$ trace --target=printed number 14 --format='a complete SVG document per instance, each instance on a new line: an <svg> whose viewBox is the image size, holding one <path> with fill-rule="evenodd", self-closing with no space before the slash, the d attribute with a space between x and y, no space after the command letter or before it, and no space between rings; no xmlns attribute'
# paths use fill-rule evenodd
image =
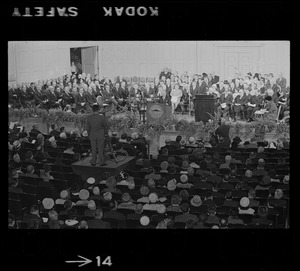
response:
<svg viewBox="0 0 300 271"><path fill-rule="evenodd" d="M112 264L111 260L111 256L107 256L106 258L102 263L102 265L106 265L111 266ZM101 265L101 257L99 256L96 257L97 261L97 266L100 267Z"/></svg>

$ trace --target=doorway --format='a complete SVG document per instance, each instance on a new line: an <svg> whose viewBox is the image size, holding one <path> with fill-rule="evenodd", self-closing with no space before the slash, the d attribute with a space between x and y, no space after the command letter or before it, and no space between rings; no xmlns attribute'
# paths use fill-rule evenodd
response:
<svg viewBox="0 0 300 271"><path fill-rule="evenodd" d="M98 52L98 46L94 46L90 47L84 47L70 48L70 56L71 66L73 61L76 68L77 73L82 73L89 74L93 77L97 74L99 74Z"/></svg>

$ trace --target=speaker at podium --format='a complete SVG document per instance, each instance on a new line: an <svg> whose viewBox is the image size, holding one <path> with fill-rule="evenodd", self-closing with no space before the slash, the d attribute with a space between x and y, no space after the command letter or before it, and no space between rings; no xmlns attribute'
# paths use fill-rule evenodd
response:
<svg viewBox="0 0 300 271"><path fill-rule="evenodd" d="M201 121L206 122L212 117L208 114L210 114L214 117L216 98L215 99L214 95L195 95L194 101L195 111L195 122L199 122Z"/></svg>

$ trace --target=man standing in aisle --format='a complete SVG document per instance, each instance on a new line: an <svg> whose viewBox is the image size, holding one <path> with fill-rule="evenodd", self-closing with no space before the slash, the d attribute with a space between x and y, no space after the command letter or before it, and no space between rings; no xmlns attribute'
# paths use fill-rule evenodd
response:
<svg viewBox="0 0 300 271"><path fill-rule="evenodd" d="M91 143L92 153L92 160L91 164L92 166L96 166L97 154L97 148L98 150L99 163L101 167L102 166L105 165L104 157L105 135L107 134L108 130L108 124L104 115L100 115L99 113L99 109L100 109L99 105L93 105L93 112L87 119L87 123L86 125L89 138Z"/></svg>

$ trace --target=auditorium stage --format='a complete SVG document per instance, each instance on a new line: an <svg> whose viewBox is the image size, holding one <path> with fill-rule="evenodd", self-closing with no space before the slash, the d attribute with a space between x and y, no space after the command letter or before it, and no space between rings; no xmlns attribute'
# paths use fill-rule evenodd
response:
<svg viewBox="0 0 300 271"><path fill-rule="evenodd" d="M90 156L86 158L83 160L76 162L71 165L73 169L74 173L75 173L81 176L83 180L85 180L90 177L94 177L96 180L100 180L104 175L105 172L108 172L110 176L111 175L115 175L122 171L123 170L134 165L135 165L135 163L136 157L130 156L126 157L123 161L124 156L117 156L117 159L118 163L115 162L114 159L108 159L104 162L108 165L102 166L100 168L99 164L96 164L96 166L91 166L90 162L91 160L91 154Z"/></svg>

